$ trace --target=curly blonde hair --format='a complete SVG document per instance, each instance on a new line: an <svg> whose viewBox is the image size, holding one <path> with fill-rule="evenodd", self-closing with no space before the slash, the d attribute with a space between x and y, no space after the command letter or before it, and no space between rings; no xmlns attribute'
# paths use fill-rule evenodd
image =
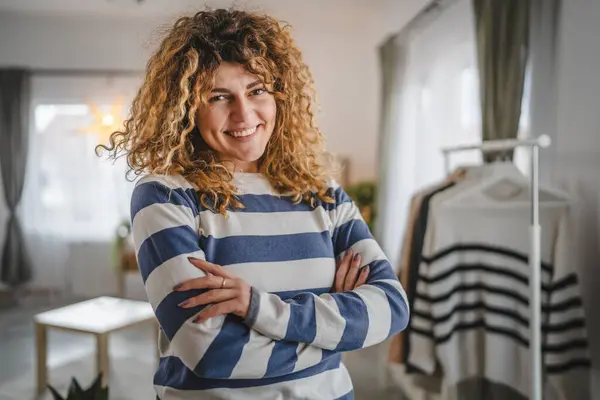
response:
<svg viewBox="0 0 600 400"><path fill-rule="evenodd" d="M290 194L295 202L306 201L313 205L316 198L329 203L333 201L328 190L328 181L331 171L327 164L324 137L315 124L312 106L314 91L312 76L289 32L289 25L282 25L272 17L239 10L218 9L199 12L193 15L179 18L166 34L157 51L148 62L144 81L132 104L129 118L124 123L124 130L112 133L108 145L99 145L115 157L125 153L129 171L137 175L146 174L182 175L197 189L202 206L225 215L228 206L243 207L235 193L236 189L232 182L233 174L219 162L214 151L204 142L195 124L195 118L198 108L206 106L217 68L223 62L234 62L243 65L248 71L261 77L276 100L277 114L273 133L259 162L259 170L279 193Z"/></svg>

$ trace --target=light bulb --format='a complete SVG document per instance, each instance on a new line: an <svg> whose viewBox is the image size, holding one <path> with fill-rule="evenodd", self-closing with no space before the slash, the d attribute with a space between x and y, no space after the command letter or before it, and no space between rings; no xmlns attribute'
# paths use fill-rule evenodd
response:
<svg viewBox="0 0 600 400"><path fill-rule="evenodd" d="M108 114L102 118L102 124L106 126L111 126L114 122L114 118L112 115Z"/></svg>

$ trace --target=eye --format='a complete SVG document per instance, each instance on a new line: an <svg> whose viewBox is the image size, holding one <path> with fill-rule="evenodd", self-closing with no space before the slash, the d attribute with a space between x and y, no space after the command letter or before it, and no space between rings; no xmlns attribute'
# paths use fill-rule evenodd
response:
<svg viewBox="0 0 600 400"><path fill-rule="evenodd" d="M262 88L259 88L252 91L251 92L252 96L253 94L254 96L263 94L267 92L266 89Z"/></svg>
<svg viewBox="0 0 600 400"><path fill-rule="evenodd" d="M211 103L223 100L226 100L226 95L220 94L221 95L217 95L210 98L209 101Z"/></svg>

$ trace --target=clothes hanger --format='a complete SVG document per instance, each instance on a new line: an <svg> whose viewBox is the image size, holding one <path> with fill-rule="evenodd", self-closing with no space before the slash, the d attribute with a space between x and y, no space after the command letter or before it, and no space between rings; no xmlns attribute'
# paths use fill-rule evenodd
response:
<svg viewBox="0 0 600 400"><path fill-rule="evenodd" d="M530 180L521 173L514 163L505 161L501 162L496 161L477 167L468 168L464 184L457 186L452 195L444 199L442 203L445 206L495 207L499 206L506 207L521 207L530 205ZM564 206L569 200L568 195L557 189L544 186L540 186L539 191L540 204L546 206Z"/></svg>

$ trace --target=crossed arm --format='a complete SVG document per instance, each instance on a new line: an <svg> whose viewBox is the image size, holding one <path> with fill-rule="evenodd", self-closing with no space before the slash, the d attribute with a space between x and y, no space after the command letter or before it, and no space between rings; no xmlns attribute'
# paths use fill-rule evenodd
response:
<svg viewBox="0 0 600 400"><path fill-rule="evenodd" d="M248 294L249 308L234 307L228 312L218 313L215 304L207 309L206 299L217 294L208 294L213 287L187 290L174 290L175 286L190 280L215 283L215 274L208 275L189 261L190 256L203 261L204 257L195 228L197 213L193 200L186 190L172 189L159 182L153 181L137 185L132 198L132 216L134 237L138 258L148 297L153 306L161 327L169 340L172 355L178 358L198 376L213 378L262 378L282 375L315 365L341 351L349 351L374 344L403 329L408 321L408 310L404 293L389 264L368 231L354 204L348 200L329 211L336 228L333 235L334 246L337 255L349 255L349 250L362 255L361 265L370 265L370 273L364 284L350 291L322 294L302 293L284 301L275 295L252 289L250 293L239 281L239 290ZM226 270L215 266L213 272ZM189 306L179 306L188 299ZM261 367L258 360L266 360ZM205 300L196 304L198 297ZM231 299L216 304L224 304Z"/></svg>
<svg viewBox="0 0 600 400"><path fill-rule="evenodd" d="M179 304L181 308L205 307L192 321L199 323L220 315L233 314L243 318L246 325L252 325L252 318L256 315L249 315L251 308L251 299L261 295L253 291L252 287L242 279L218 265L209 262L205 260L194 258L189 258L190 262L205 273L203 277L191 279L175 286L173 290L184 292L196 289L206 289L203 293L192 297ZM336 259L336 268L335 281L330 291L337 293L353 290L366 283L371 268L367 265L361 267L361 257L359 253L354 253L351 249Z"/></svg>

